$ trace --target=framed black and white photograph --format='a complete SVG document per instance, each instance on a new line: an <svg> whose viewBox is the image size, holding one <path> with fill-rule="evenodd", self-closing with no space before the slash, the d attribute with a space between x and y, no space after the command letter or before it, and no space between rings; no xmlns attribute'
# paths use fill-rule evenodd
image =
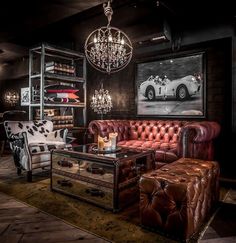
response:
<svg viewBox="0 0 236 243"><path fill-rule="evenodd" d="M27 88L21 88L21 106L28 106L30 101L29 96L29 87L25 87Z"/></svg>
<svg viewBox="0 0 236 243"><path fill-rule="evenodd" d="M204 118L206 113L206 101L205 103L206 95L206 83L204 63L204 52L188 55L175 57L173 58L159 59L137 63L136 72L136 92L137 116L147 116L180 117L195 117Z"/></svg>

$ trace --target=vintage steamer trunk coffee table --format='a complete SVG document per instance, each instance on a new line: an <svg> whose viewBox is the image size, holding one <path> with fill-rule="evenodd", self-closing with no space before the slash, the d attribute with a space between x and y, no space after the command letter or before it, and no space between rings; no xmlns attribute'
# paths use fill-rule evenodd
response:
<svg viewBox="0 0 236 243"><path fill-rule="evenodd" d="M55 150L52 152L51 175L51 190L79 198L86 201L104 208L109 209L114 211L118 211L134 201L139 199L139 191L138 182L142 174L154 169L154 151L150 150L144 151L134 150L119 148L115 151L111 152L98 152L95 144L88 144L75 147L71 151L61 150Z"/></svg>

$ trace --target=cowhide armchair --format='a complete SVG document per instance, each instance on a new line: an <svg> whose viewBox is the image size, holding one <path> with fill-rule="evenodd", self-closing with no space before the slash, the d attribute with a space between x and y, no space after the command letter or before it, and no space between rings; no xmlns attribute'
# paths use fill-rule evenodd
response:
<svg viewBox="0 0 236 243"><path fill-rule="evenodd" d="M40 168L44 168L50 166L51 156L51 150L58 148L67 148L66 142L66 138L68 131L67 129L62 129L53 131L53 123L48 120L39 120L37 121L5 121L4 125L6 132L6 134L13 152L14 161L17 169L17 173L21 175L21 170L23 169L27 171L27 180L32 182L32 170Z"/></svg>

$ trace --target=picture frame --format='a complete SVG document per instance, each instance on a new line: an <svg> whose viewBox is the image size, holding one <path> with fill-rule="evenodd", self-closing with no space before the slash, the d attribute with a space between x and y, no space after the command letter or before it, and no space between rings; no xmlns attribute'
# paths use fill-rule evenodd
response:
<svg viewBox="0 0 236 243"><path fill-rule="evenodd" d="M29 87L24 87L26 88L21 88L21 106L28 106L30 103L29 91L30 91Z"/></svg>
<svg viewBox="0 0 236 243"><path fill-rule="evenodd" d="M190 53L183 55L168 56L160 58L154 58L147 60L140 61L136 63L136 76L135 80L136 92L136 116L148 116L188 118L206 118L206 85L205 62L205 52L198 52L196 53Z"/></svg>

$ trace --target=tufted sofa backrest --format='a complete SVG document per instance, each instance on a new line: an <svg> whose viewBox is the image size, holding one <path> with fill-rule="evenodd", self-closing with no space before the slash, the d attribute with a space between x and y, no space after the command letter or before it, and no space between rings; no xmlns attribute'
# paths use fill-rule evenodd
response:
<svg viewBox="0 0 236 243"><path fill-rule="evenodd" d="M163 141L167 143L172 142L174 143L177 142L181 128L189 122L184 121L168 120L95 120L90 122L89 127L89 131L95 136L94 140L97 141L97 134L103 137L108 136L109 133L114 132L118 132L118 141L126 140L130 140L132 139L136 140Z"/></svg>
<svg viewBox="0 0 236 243"><path fill-rule="evenodd" d="M103 137L108 137L109 135L109 133L117 132L118 134L117 141L128 140L130 137L130 122L127 120L95 120L89 123L89 131L93 134L95 135L94 140L97 141L97 136L98 134Z"/></svg>
<svg viewBox="0 0 236 243"><path fill-rule="evenodd" d="M46 141L46 138L49 133L53 131L53 125L52 121L46 120L38 120L36 121L6 121L5 120L4 125L8 139L9 138L13 135L16 135L20 133L25 132L27 133L28 143L32 143L36 141L38 142L42 142Z"/></svg>
<svg viewBox="0 0 236 243"><path fill-rule="evenodd" d="M139 140L157 141L156 142L162 141L166 143L176 143L178 140L180 131L183 126L187 124L187 122L185 121L169 120L134 120L130 121L130 139Z"/></svg>

